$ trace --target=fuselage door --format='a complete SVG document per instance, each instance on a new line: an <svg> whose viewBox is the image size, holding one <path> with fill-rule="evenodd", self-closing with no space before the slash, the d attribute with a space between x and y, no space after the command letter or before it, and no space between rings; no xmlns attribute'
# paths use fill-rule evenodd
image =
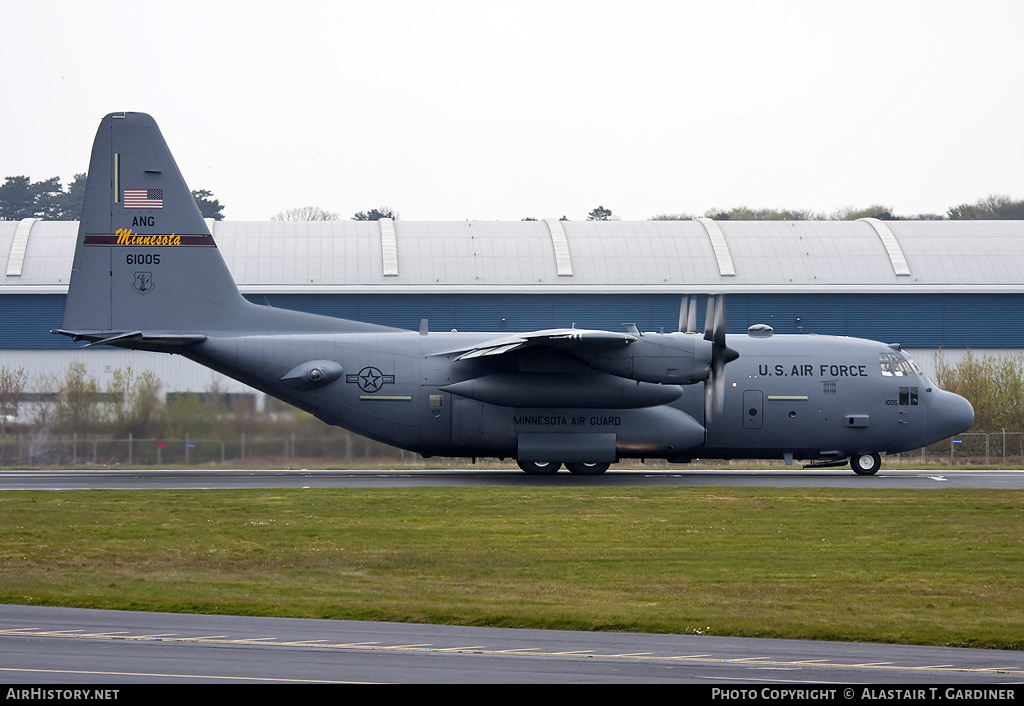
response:
<svg viewBox="0 0 1024 706"><path fill-rule="evenodd" d="M421 390L421 427L423 444L428 447L443 446L451 443L451 394L440 391L439 386L431 385L422 385Z"/></svg>
<svg viewBox="0 0 1024 706"><path fill-rule="evenodd" d="M747 429L759 429L762 427L763 407L763 392L756 390L748 390L743 392L743 427Z"/></svg>
<svg viewBox="0 0 1024 706"><path fill-rule="evenodd" d="M912 419L918 412L919 400L919 386L909 384L898 387L898 397L899 423L905 425L911 425ZM905 382L917 382L912 379Z"/></svg>

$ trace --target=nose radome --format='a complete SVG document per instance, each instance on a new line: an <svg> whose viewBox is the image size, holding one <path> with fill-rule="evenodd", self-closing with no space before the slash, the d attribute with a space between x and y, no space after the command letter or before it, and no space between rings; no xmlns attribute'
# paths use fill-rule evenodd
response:
<svg viewBox="0 0 1024 706"><path fill-rule="evenodd" d="M943 390L938 390L936 395L929 407L927 424L929 443L935 443L954 435L967 431L973 425L975 417L974 410L970 402L959 395Z"/></svg>

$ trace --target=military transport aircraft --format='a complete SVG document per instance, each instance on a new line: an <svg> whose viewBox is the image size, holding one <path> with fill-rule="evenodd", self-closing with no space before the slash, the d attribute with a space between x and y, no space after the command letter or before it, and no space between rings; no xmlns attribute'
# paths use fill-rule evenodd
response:
<svg viewBox="0 0 1024 706"><path fill-rule="evenodd" d="M753 325L745 335L726 335L723 298L708 297L704 335L696 332L697 298L684 299L677 333L561 329L509 334L449 332L410 331L252 304L240 294L153 118L143 113L119 113L103 118L93 147L63 326L57 333L90 343L182 355L311 413L326 422L425 456L512 457L528 474L553 474L564 464L574 474L599 474L621 459L771 458L808 460L811 467L850 464L858 474L873 475L880 468L880 454L914 450L969 429L975 414L968 401L933 384L898 346L853 338L776 334L766 325Z"/></svg>

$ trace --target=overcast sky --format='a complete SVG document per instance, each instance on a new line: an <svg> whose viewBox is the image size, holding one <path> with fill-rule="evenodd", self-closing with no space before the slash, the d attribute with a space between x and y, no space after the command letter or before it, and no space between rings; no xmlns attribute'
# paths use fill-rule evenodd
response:
<svg viewBox="0 0 1024 706"><path fill-rule="evenodd" d="M173 3L0 0L5 69L0 74L0 176L69 177L86 170L93 137L103 114L127 109L154 115L191 189L211 189L231 220L264 220L284 209L314 204L345 216L387 204L405 220L504 220L566 216L579 221L600 204L625 220L743 205L831 212L840 207L887 203L900 215L936 212L995 193L1024 199L1024 4L1015 0L822 2L818 1L584 2L474 1L246 2L177 0Z"/></svg>

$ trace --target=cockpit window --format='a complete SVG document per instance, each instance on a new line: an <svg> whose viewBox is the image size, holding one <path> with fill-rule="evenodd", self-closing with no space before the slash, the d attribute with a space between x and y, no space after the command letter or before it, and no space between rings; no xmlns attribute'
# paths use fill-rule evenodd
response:
<svg viewBox="0 0 1024 706"><path fill-rule="evenodd" d="M914 359L907 355L905 361L918 376L924 376L924 372L918 365Z"/></svg>
<svg viewBox="0 0 1024 706"><path fill-rule="evenodd" d="M923 372L913 359L898 352L893 351L879 352L880 367L883 376L892 377L906 377L914 375L922 376Z"/></svg>

